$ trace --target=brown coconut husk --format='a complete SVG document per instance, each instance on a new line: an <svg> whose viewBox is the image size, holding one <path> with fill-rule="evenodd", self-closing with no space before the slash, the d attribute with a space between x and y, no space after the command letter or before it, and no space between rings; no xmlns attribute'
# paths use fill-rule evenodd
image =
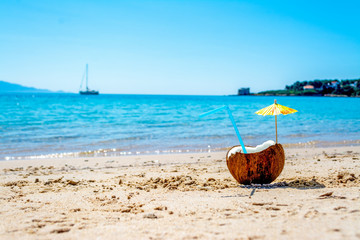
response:
<svg viewBox="0 0 360 240"><path fill-rule="evenodd" d="M228 152L226 156L227 165L230 172L235 179L241 184L249 184L253 183L260 184L267 184L272 182L279 176L283 169L285 161L285 157L284 150L281 144L275 144L260 152L256 153L243 154L238 152L228 157ZM239 146L233 146L229 151L233 148Z"/></svg>

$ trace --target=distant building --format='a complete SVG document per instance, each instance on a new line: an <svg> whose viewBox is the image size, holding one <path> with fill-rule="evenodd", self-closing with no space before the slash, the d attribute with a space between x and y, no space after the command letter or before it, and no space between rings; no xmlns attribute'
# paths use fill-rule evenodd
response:
<svg viewBox="0 0 360 240"><path fill-rule="evenodd" d="M303 90L314 90L314 86L312 85L305 85L303 88Z"/></svg>
<svg viewBox="0 0 360 240"><path fill-rule="evenodd" d="M337 80L333 81L327 83L328 88L336 89L340 84L341 83Z"/></svg>
<svg viewBox="0 0 360 240"><path fill-rule="evenodd" d="M359 81L356 81L352 83L349 85L355 88L357 88L359 85Z"/></svg>
<svg viewBox="0 0 360 240"><path fill-rule="evenodd" d="M338 81L332 81L331 84L331 86L336 87L341 83Z"/></svg>
<svg viewBox="0 0 360 240"><path fill-rule="evenodd" d="M238 95L250 95L250 88L241 88L239 89L238 90Z"/></svg>

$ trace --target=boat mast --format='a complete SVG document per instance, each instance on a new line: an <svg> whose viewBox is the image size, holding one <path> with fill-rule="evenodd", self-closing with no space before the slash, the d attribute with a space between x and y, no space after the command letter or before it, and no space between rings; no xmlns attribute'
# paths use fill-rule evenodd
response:
<svg viewBox="0 0 360 240"><path fill-rule="evenodd" d="M86 88L88 91L88 64L86 64Z"/></svg>

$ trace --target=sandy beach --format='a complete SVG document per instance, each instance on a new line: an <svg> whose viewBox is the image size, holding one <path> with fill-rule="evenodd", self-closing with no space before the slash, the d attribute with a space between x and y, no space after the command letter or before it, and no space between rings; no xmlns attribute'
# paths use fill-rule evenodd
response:
<svg viewBox="0 0 360 240"><path fill-rule="evenodd" d="M0 239L7 239L360 239L360 146L335 146L326 148L312 147L285 148L286 160L284 170L274 183L266 187L246 186L239 185L230 174L227 168L225 159L226 151L219 152L91 158L67 158L13 161L0 161Z"/></svg>

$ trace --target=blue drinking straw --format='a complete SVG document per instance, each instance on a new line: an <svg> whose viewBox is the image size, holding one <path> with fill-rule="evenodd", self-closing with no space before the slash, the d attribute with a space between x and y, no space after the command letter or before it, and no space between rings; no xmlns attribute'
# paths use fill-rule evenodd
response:
<svg viewBox="0 0 360 240"><path fill-rule="evenodd" d="M245 148L245 146L243 142L237 127L231 111L229 107L228 106L225 106L218 108L202 114L198 117L202 118L206 116L210 115L222 110L227 110L230 119L235 130L237 136L241 145L242 149L245 154L247 154L247 152Z"/></svg>

